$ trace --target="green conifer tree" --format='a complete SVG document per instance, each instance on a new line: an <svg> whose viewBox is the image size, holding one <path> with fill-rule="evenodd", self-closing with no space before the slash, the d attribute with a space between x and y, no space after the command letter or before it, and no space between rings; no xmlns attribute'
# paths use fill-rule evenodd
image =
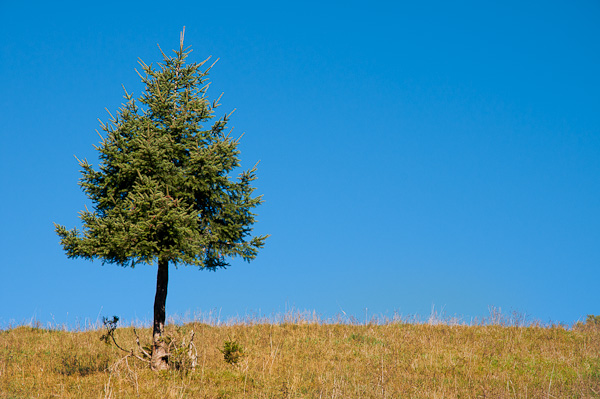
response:
<svg viewBox="0 0 600 399"><path fill-rule="evenodd" d="M94 210L81 211L82 231L54 224L68 258L99 259L103 262L134 267L137 263L158 264L157 283L154 310L152 370L168 369L168 354L163 337L169 265L188 264L211 270L228 266L227 258L239 256L247 261L254 259L268 236L250 236L256 215L251 211L262 202L261 196L252 197L256 166L234 178L229 175L240 166L238 144L240 139L232 139L225 130L229 116L216 119L214 115L219 99L211 102L206 98L208 69L200 70L206 62L185 64L190 48L184 49L182 31L179 48L172 57L163 54L163 60L156 69L140 61L144 74L138 73L145 84L145 91L137 101L125 90L126 101L109 124L100 123L105 134L98 147L100 164L98 171L86 160L80 161L82 176L79 183L92 202ZM211 125L204 129L203 124L210 121Z"/></svg>

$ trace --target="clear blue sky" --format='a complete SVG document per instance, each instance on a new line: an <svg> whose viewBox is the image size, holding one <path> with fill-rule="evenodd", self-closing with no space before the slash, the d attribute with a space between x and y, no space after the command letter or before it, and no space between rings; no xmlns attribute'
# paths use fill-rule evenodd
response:
<svg viewBox="0 0 600 399"><path fill-rule="evenodd" d="M211 98L224 91L222 113L237 108L231 122L238 133L245 132L241 147L244 168L261 160L256 185L264 197L255 231L272 235L254 263L233 262L231 268L213 273L186 267L171 271L166 313L182 316L212 311L224 317L282 312L292 307L314 311L324 316L378 314L429 315L432 305L450 316L486 317L489 306L525 313L541 321L573 322L600 311L600 2L590 1L504 1L242 2L104 2L91 5L78 2L0 2L0 135L0 240L1 252L0 327L35 318L43 323L71 324L117 314L125 320L151 320L156 267L141 265L133 269L66 258L53 231L53 221L71 227L79 225L78 212L89 202L77 185L80 170L73 155L96 162L98 117L105 122L122 102L122 84L137 97L143 88L135 71L138 56L147 63L160 61L158 42L165 51L177 47L181 28L186 25L186 43L193 46L192 62L211 56L221 59L212 71Z"/></svg>

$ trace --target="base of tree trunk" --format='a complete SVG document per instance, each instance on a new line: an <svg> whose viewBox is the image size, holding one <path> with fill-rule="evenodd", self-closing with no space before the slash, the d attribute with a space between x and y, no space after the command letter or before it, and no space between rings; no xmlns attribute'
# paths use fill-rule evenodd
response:
<svg viewBox="0 0 600 399"><path fill-rule="evenodd" d="M151 362L150 366L153 371L169 370L168 358L168 354L166 346L166 343L160 340L161 342L155 342L153 346Z"/></svg>
<svg viewBox="0 0 600 399"><path fill-rule="evenodd" d="M168 280L168 260L163 259L159 259L158 263L157 280L157 286L154 307L153 345L151 361L151 369L157 371L169 369L168 358L168 346L163 337L164 331L166 312L166 303Z"/></svg>

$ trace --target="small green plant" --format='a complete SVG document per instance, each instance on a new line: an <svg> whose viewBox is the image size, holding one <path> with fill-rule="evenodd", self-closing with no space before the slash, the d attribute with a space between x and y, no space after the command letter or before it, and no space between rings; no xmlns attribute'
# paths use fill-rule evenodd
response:
<svg viewBox="0 0 600 399"><path fill-rule="evenodd" d="M103 317L103 324L106 329L106 333L101 336L99 339L107 344L110 344L111 338L114 342L114 333L117 327L117 324L119 320L119 317L115 316L113 316L112 320L106 317Z"/></svg>
<svg viewBox="0 0 600 399"><path fill-rule="evenodd" d="M235 365L241 360L244 355L244 348L238 342L230 340L225 341L222 349L219 349L222 354L223 354L225 362Z"/></svg>

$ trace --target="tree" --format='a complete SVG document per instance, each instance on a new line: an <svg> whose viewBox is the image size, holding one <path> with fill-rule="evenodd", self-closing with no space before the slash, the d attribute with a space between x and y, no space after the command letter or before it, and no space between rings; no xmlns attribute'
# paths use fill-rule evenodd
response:
<svg viewBox="0 0 600 399"><path fill-rule="evenodd" d="M174 57L163 54L163 60L156 69L140 60L143 74L138 72L146 89L137 101L125 90L125 102L108 124L100 123L105 134L99 146L95 147L99 153L99 171L86 160L80 161L82 176L78 182L93 204L93 209L79 212L83 227L81 231L54 224L68 258L100 259L104 262L133 267L139 263L158 264L154 315L151 369L168 369L167 345L163 339L169 265L187 264L214 271L229 266L227 258L239 256L246 261L254 259L268 236L251 236L256 214L251 211L262 202L261 196L253 197L256 166L241 172L235 180L229 175L240 166L238 145L239 139L232 139L225 130L230 114L215 120L214 112L220 98L210 103L206 97L209 69L200 70L206 62L185 64L191 49L183 47L184 30L181 34L179 50L174 50ZM213 120L211 126L203 129L203 123Z"/></svg>

